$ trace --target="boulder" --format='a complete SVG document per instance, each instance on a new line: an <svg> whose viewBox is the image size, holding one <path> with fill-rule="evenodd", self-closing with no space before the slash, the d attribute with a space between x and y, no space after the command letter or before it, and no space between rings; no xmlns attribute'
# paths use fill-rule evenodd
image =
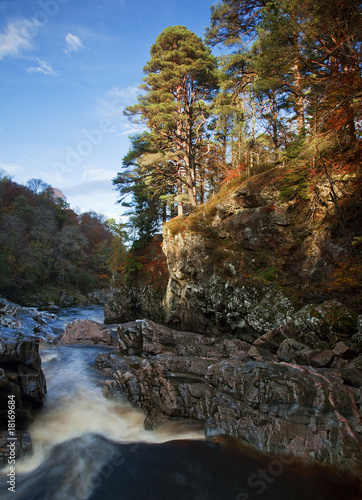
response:
<svg viewBox="0 0 362 500"><path fill-rule="evenodd" d="M334 349L335 345L342 341L347 343L357 333L357 314L336 300L330 300L318 305L309 305L305 306L291 316L292 317L280 327L268 335L276 336L278 334L282 336L294 339L313 349Z"/></svg>
<svg viewBox="0 0 362 500"><path fill-rule="evenodd" d="M314 367L327 367L331 366L333 360L335 356L335 355L334 351L330 350L326 350L316 354L311 358L310 365Z"/></svg>
<svg viewBox="0 0 362 500"><path fill-rule="evenodd" d="M345 360L349 360L355 357L355 351L348 346L343 342L337 342L333 350L334 355L339 357Z"/></svg>
<svg viewBox="0 0 362 500"><path fill-rule="evenodd" d="M156 290L150 285L140 283L133 285L128 285L120 283L112 288L111 292L105 302L104 308L105 324L112 324L123 323L146 317L154 321L163 322L165 315L162 303L164 294L164 290Z"/></svg>
<svg viewBox="0 0 362 500"><path fill-rule="evenodd" d="M362 355L361 355L351 361L343 368L342 373L342 377L346 384L350 385L357 388L361 389L362 385Z"/></svg>
<svg viewBox="0 0 362 500"><path fill-rule="evenodd" d="M46 391L46 382L41 367L41 361L38 350L40 341L33 335L24 336L9 329L1 328L0 333L0 452L0 463L3 463L8 455L7 441L8 433L8 396L12 396L15 402L16 414L15 425L17 441L16 446L16 456L25 451L30 449L31 445L29 436L26 430L28 425L32 420L35 412L43 402Z"/></svg>
<svg viewBox="0 0 362 500"><path fill-rule="evenodd" d="M96 345L100 344L109 345L118 345L117 341L112 331L102 324L91 320L76 320L68 324L63 334L59 339L59 343L64 344L85 344Z"/></svg>

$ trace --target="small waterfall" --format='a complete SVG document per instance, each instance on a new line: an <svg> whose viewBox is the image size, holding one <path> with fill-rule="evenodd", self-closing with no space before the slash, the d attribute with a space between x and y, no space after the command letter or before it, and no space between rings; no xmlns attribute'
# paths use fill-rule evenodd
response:
<svg viewBox="0 0 362 500"><path fill-rule="evenodd" d="M102 387L105 377L91 366L99 352L104 352L105 347L61 346L41 351L42 365L46 376L48 392L44 406L30 428L33 445L33 454L18 461L17 468L19 472L27 472L38 466L45 460L53 447L67 441L90 434L98 435L125 443L141 441L155 443L170 439L185 438L203 439L202 432L173 432L172 427L165 431L153 432L143 429L144 414L126 402L114 401L104 398L102 394Z"/></svg>

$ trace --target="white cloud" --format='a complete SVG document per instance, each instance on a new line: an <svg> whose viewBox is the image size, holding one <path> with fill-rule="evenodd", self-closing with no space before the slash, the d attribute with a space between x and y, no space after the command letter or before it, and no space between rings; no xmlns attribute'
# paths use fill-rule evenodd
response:
<svg viewBox="0 0 362 500"><path fill-rule="evenodd" d="M137 85L133 85L124 88L114 87L105 94L104 98L99 99L97 105L97 112L100 117L111 121L113 127L112 132L118 135L127 135L131 133L138 132L145 127L140 127L134 125L130 126L129 121L123 114L123 111L126 107L136 103L139 90Z"/></svg>
<svg viewBox="0 0 362 500"><path fill-rule="evenodd" d="M98 110L100 114L104 117L111 118L122 116L124 108L137 102L137 96L139 92L137 85L132 85L124 88L114 87L106 93L105 97L98 100Z"/></svg>
<svg viewBox="0 0 362 500"><path fill-rule="evenodd" d="M124 88L120 88L116 86L112 87L112 88L109 92L108 90L108 95L113 96L119 98L127 103L130 101L132 101L136 102L137 98L137 96L140 92L139 88L139 84L135 84Z"/></svg>
<svg viewBox="0 0 362 500"><path fill-rule="evenodd" d="M54 76L58 76L56 72L53 69L50 64L45 61L38 58L35 58L38 64L38 66L28 68L26 72L33 73L38 73L38 72L42 73L46 75Z"/></svg>
<svg viewBox="0 0 362 500"><path fill-rule="evenodd" d="M0 59L10 56L17 57L22 55L22 51L32 48L32 37L37 33L37 27L30 20L24 19L19 19L9 24L8 24L4 32L0 34Z"/></svg>
<svg viewBox="0 0 362 500"><path fill-rule="evenodd" d="M78 52L84 48L84 46L82 42L79 37L70 33L68 33L65 38L67 45L65 50L63 51L67 54L69 54L72 52Z"/></svg>
<svg viewBox="0 0 362 500"><path fill-rule="evenodd" d="M120 136L133 135L147 130L147 127L144 125L134 125L134 123L131 127L128 123L124 124L123 125L123 131L121 131L116 135Z"/></svg>
<svg viewBox="0 0 362 500"><path fill-rule="evenodd" d="M93 210L100 214L104 214L106 218L114 218L117 220L122 214L122 209L116 204L118 195L110 179L108 180L99 180L87 181L76 185L64 186L61 188L63 192L67 197L68 202L74 207L78 207L79 212L83 212Z"/></svg>
<svg viewBox="0 0 362 500"><path fill-rule="evenodd" d="M108 182L113 179L116 175L117 174L113 171L108 169L103 168L95 169L97 168L93 168L89 169L85 169L83 176L84 179L88 179L92 181L108 181Z"/></svg>
<svg viewBox="0 0 362 500"><path fill-rule="evenodd" d="M14 163L5 163L0 160L0 171L3 171L11 176L16 175L22 174L23 177L24 172L24 168Z"/></svg>

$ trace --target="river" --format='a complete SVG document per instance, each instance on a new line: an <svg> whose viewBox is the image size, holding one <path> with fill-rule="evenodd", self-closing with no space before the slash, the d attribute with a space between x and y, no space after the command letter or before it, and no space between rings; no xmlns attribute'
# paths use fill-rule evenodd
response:
<svg viewBox="0 0 362 500"><path fill-rule="evenodd" d="M29 429L33 445L32 453L16 461L16 493L8 492L6 481L6 467L2 472L0 487L0 498L19 500L256 500L353 500L362 498L356 495L357 481L336 469L321 469L316 466L303 468L300 463L283 458L272 457L237 447L233 441L225 442L225 446L205 441L202 433L178 426L167 427L156 431L146 431L143 427L144 414L125 402L106 400L102 394L102 386L106 377L93 367L97 354L111 348L86 346L56 346L41 350L42 365L47 381L47 393L44 405ZM53 325L60 328L77 317L103 321L103 311L99 306L79 309L73 308L62 311Z"/></svg>

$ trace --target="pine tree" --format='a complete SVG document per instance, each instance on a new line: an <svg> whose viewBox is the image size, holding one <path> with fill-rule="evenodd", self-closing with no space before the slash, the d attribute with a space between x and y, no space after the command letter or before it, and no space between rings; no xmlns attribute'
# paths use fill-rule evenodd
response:
<svg viewBox="0 0 362 500"><path fill-rule="evenodd" d="M153 133L153 139L158 145L154 154L163 153L164 170L168 176L168 169L172 166L174 178L177 185L179 214L182 208L181 198L182 188L186 188L188 203L193 208L197 203L197 171L200 154L206 138L205 129L209 115L209 105L217 87L215 68L217 62L200 38L183 26L174 26L165 29L158 37L151 49L151 58L144 70L146 76L141 89L145 92L139 97L136 105L126 108L125 114L146 124ZM161 167L158 172L162 175Z"/></svg>

